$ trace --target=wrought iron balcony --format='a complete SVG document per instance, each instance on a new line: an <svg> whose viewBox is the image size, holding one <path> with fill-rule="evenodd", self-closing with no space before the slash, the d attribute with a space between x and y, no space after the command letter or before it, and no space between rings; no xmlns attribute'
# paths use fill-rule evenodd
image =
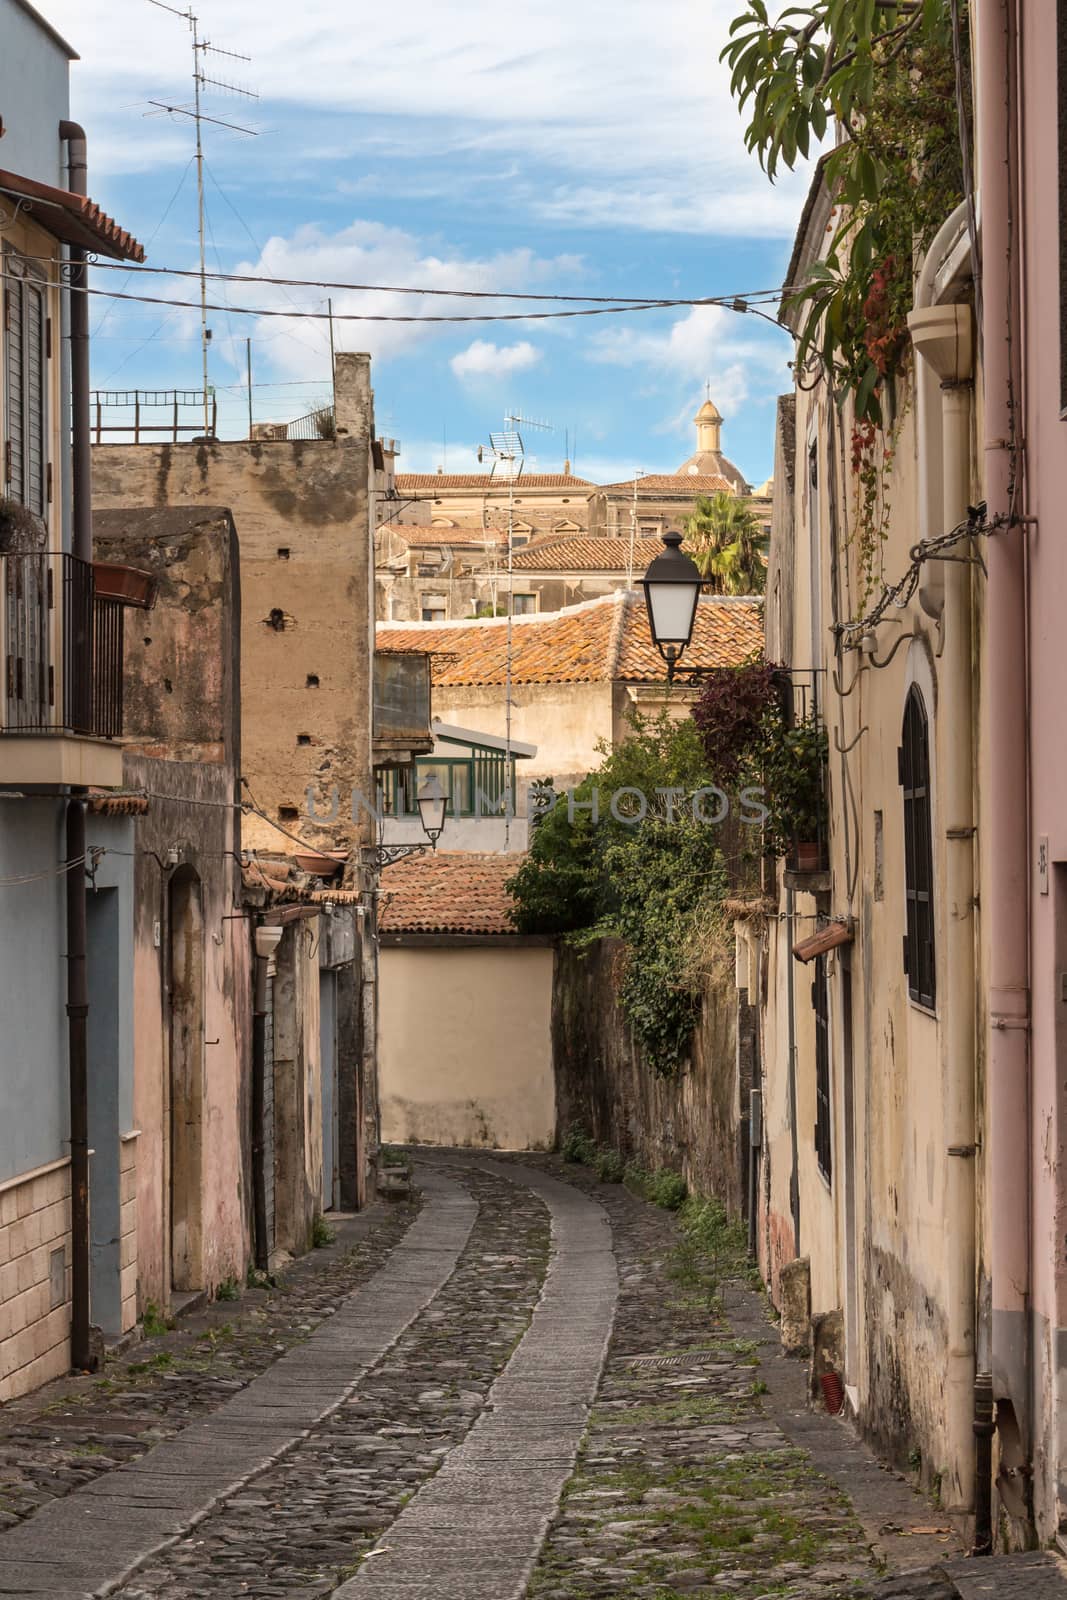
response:
<svg viewBox="0 0 1067 1600"><path fill-rule="evenodd" d="M115 740L123 732L123 674L124 612L128 599L99 591L93 565L65 553L23 552L0 554L0 658L4 663L0 697L0 736L53 735Z"/></svg>

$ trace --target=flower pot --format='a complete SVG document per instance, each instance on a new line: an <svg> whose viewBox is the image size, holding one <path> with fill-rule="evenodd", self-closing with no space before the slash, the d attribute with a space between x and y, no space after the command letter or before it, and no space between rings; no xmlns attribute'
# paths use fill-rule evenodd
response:
<svg viewBox="0 0 1067 1600"><path fill-rule="evenodd" d="M794 845L795 870L802 872L815 872L820 870L822 863L822 853L820 845L816 842L799 842Z"/></svg>
<svg viewBox="0 0 1067 1600"><path fill-rule="evenodd" d="M121 564L106 562L93 562L95 596L117 600L126 605L147 609L151 608L155 601L156 593L155 581L150 574Z"/></svg>
<svg viewBox="0 0 1067 1600"><path fill-rule="evenodd" d="M345 853L330 853L310 850L306 851L294 851L294 858L300 870L309 874L321 877L333 877L342 870L346 857Z"/></svg>

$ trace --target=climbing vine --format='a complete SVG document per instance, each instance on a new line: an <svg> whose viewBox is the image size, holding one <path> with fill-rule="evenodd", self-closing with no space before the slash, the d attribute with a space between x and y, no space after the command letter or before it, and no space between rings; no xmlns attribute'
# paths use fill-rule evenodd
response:
<svg viewBox="0 0 1067 1600"><path fill-rule="evenodd" d="M911 358L906 319L912 307L915 264L964 194L963 137L970 119L966 0L825 0L790 6L772 22L765 0L751 0L734 24L723 57L733 67L732 92L749 117L746 138L770 176L812 150L836 120L842 139L825 160L825 180L835 205L835 227L826 251L788 301L799 317L796 366L800 374L816 359L841 405L852 401L851 451L857 556L868 592L876 580L889 514L889 486L901 421L907 406Z"/></svg>

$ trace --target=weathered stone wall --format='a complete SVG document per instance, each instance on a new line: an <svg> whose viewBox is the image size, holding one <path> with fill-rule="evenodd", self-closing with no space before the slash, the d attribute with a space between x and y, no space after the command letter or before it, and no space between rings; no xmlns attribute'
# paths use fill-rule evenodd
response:
<svg viewBox="0 0 1067 1600"><path fill-rule="evenodd" d="M624 950L619 940L604 939L582 951L561 947L556 958L553 1011L553 1047L557 1100L557 1124L560 1134L578 1122L601 1144L617 1148L650 1170L666 1167L682 1172L693 1190L720 1197L734 1216L743 1213L742 1129L740 1107L736 993L730 973L710 982L688 1066L669 1079L655 1077L636 1047L618 1001L618 973Z"/></svg>
<svg viewBox="0 0 1067 1600"><path fill-rule="evenodd" d="M288 842L271 821L325 849L364 843L365 818L352 825L350 799L353 789L371 794L371 683L373 635L369 357L344 355L338 359L336 440L100 445L93 450L94 507L229 507L240 539L241 633L241 701L245 731L242 769L269 822L247 817L243 843L254 848L285 850ZM335 822L310 823L305 814L309 785L326 796L335 784L344 798Z"/></svg>

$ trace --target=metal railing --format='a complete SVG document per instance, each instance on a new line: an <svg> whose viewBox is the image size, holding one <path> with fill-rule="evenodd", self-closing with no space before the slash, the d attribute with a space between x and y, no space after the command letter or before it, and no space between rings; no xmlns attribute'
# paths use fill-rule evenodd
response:
<svg viewBox="0 0 1067 1600"><path fill-rule="evenodd" d="M93 565L65 553L36 552L0 554L0 658L4 662L0 691L0 735L19 733L69 733L106 738L121 736L123 723L124 606L121 601L95 593Z"/></svg>
<svg viewBox="0 0 1067 1600"><path fill-rule="evenodd" d="M782 707L783 723L788 730L811 722L821 732L825 727L822 707L824 696L825 668L782 668L775 674ZM829 803L827 765L823 765L816 837L809 842L817 847L817 859L801 860L799 843L794 843L793 849L786 857L786 866L795 871L825 871L829 865Z"/></svg>
<svg viewBox="0 0 1067 1600"><path fill-rule="evenodd" d="M104 435L123 434L126 442L140 443L145 435L165 435L164 442L177 443L184 436L205 436L204 394L199 390L173 390L153 391L136 389L124 391L92 391L91 397L93 443L100 445ZM217 438L217 397L212 390L209 396L210 418L207 437ZM105 412L111 417L117 412L124 413L122 419L103 422Z"/></svg>
<svg viewBox="0 0 1067 1600"><path fill-rule="evenodd" d="M322 407L288 423L286 427L286 438L291 441L296 440L324 440L331 441L336 438L336 420L333 405Z"/></svg>

